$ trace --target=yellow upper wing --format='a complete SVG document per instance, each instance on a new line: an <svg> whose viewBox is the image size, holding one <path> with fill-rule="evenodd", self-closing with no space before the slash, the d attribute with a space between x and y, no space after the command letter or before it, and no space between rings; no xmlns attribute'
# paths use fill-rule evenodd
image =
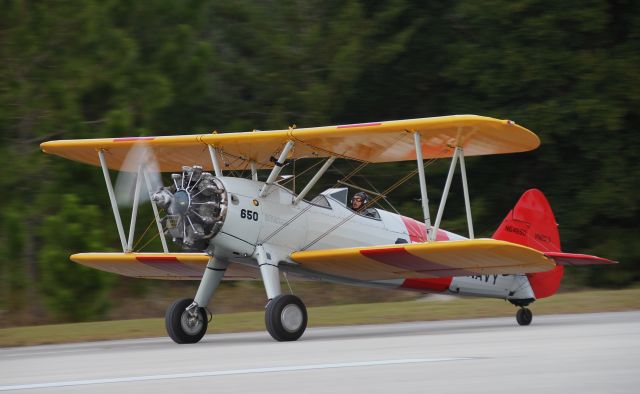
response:
<svg viewBox="0 0 640 394"><path fill-rule="evenodd" d="M153 151L161 172L180 171L183 165L200 165L209 171L212 167L207 145L218 148L222 153L223 169L236 170L249 168L249 161L255 161L260 168L271 168L270 157L278 154L289 139L296 143L289 158L304 158L333 156L376 163L410 160L416 159L413 132L421 133L423 156L427 158L451 157L456 146L462 147L466 156L521 152L536 149L540 143L539 139L534 133L510 121L472 115L456 115L450 116L298 129L215 134L145 137L113 138L50 141L40 144L43 152L94 165L99 165L97 150L104 150L107 163L110 169L135 171L135 168L122 168L128 152L135 144L144 143Z"/></svg>
<svg viewBox="0 0 640 394"><path fill-rule="evenodd" d="M546 271L555 267L555 262L540 252L527 247L503 241L488 239L476 240L451 241L337 249L295 252L290 255L291 259L300 264L303 268L332 275L360 280L379 280L403 278L425 278L503 274L520 274Z"/></svg>

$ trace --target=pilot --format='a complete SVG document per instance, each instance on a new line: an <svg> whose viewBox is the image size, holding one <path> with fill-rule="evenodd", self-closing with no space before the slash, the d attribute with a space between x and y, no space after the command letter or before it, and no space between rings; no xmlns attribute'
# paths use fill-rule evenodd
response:
<svg viewBox="0 0 640 394"><path fill-rule="evenodd" d="M363 192L358 192L353 195L351 202L351 208L358 213L368 217L377 217L377 212L373 209L365 208L369 200L367 194Z"/></svg>
<svg viewBox="0 0 640 394"><path fill-rule="evenodd" d="M353 196L351 200L351 206L354 211L358 212L363 209L366 204L368 201L368 197L366 193L362 192L358 192L353 195Z"/></svg>

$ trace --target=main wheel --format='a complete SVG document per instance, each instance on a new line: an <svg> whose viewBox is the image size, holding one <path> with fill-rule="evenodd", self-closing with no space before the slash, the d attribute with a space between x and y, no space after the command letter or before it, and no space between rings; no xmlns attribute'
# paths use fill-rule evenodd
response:
<svg viewBox="0 0 640 394"><path fill-rule="evenodd" d="M268 302L265 313L265 322L267 330L274 339L278 341L294 341L301 337L306 328L307 322L307 312L304 303L296 296L287 294L278 296Z"/></svg>
<svg viewBox="0 0 640 394"><path fill-rule="evenodd" d="M185 309L193 302L193 299L180 299L168 308L165 317L165 323L167 332L173 341L179 344L196 343L203 337L207 330L208 322L206 310L202 307L198 307L195 315Z"/></svg>
<svg viewBox="0 0 640 394"><path fill-rule="evenodd" d="M518 324L522 326L526 326L530 324L532 320L533 315L531 310L523 307L517 311L516 318Z"/></svg>

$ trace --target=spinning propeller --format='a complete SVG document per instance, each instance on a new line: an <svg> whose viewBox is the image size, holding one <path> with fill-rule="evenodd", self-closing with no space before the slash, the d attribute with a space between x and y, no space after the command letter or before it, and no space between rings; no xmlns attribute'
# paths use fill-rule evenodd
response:
<svg viewBox="0 0 640 394"><path fill-rule="evenodd" d="M115 186L116 199L120 208L124 207L128 208L132 207L134 203L136 183L139 172L142 177L140 181L139 202L142 203L149 201L150 195L160 190L163 186L158 164L154 154L147 144L139 143L133 146L129 151L123 163L117 178Z"/></svg>
<svg viewBox="0 0 640 394"><path fill-rule="evenodd" d="M185 249L193 251L207 250L210 239L218 233L225 219L227 207L227 194L223 183L200 166L184 166L181 173L175 173L171 175L172 184L164 188L158 165L152 150L148 145L141 143L133 146L127 154L116 181L115 192L119 207L134 207L137 187L138 203L149 201L150 195L158 207L166 210L166 215L161 221L164 232Z"/></svg>

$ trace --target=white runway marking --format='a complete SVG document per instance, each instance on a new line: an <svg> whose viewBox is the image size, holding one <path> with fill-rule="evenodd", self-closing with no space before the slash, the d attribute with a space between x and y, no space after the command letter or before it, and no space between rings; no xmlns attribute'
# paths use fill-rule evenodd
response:
<svg viewBox="0 0 640 394"><path fill-rule="evenodd" d="M14 385L0 386L0 391L47 388L73 386L144 381L174 379L207 377L250 374L299 371L374 366L406 364L425 363L471 360L475 358L466 358L427 358L363 361L357 362L303 365L260 368L215 371L159 375L137 376L114 378L53 382L33 384Z"/></svg>

